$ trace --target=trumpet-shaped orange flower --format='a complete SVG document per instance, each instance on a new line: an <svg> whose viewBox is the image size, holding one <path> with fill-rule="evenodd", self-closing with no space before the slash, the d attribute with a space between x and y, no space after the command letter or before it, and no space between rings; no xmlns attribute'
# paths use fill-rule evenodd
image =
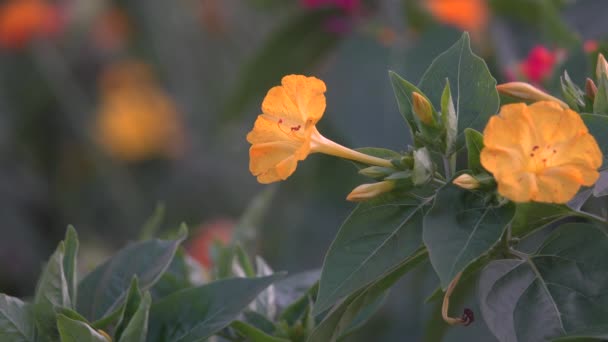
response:
<svg viewBox="0 0 608 342"><path fill-rule="evenodd" d="M499 114L490 119L484 131L484 148L481 153L481 164L493 174L498 184L498 193L516 202L526 202L530 201L556 203L565 203L574 197L582 185L589 186L595 183L599 176L597 169L602 165L602 154L594 137L590 135L579 114L569 109L563 108L557 103L548 101L541 101L528 106L522 103L503 105Z"/></svg>
<svg viewBox="0 0 608 342"><path fill-rule="evenodd" d="M274 87L268 92L262 104L262 112L255 122L253 129L247 136L247 141L252 144L249 152L250 156L250 172L257 177L259 183L270 183L286 179L295 171L298 161L303 160L311 153L319 152L357 161L368 164L391 167L390 161L360 153L340 145L322 136L315 126L324 114L326 103L325 93L326 87L324 82L314 77L308 77L300 75L287 75L282 80L282 85Z"/></svg>

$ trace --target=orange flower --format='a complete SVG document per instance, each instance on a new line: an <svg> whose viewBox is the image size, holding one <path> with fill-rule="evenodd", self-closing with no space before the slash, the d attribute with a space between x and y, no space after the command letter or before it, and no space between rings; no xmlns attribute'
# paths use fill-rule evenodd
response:
<svg viewBox="0 0 608 342"><path fill-rule="evenodd" d="M247 135L247 141L252 144L249 152L250 156L250 170L260 183L270 183L286 179L295 171L298 161L303 160L311 153L320 152L373 165L392 167L390 161L357 152L340 145L322 136L315 126L323 115L326 105L325 93L326 89L324 82L314 77L308 77L300 75L287 75L282 80L282 85L274 87L268 92L262 104L262 112L255 122L253 130Z"/></svg>
<svg viewBox="0 0 608 342"><path fill-rule="evenodd" d="M500 113L490 119L484 131L484 148L481 153L481 163L496 179L499 193L515 202L526 202L530 201L554 203L566 203L575 196L581 185L589 186L595 183L599 176L597 169L602 165L602 154L594 138L589 133L579 114L569 109L563 108L557 103L548 101L541 101L528 106L522 103L510 104L502 107Z"/></svg>
<svg viewBox="0 0 608 342"><path fill-rule="evenodd" d="M459 29L473 33L478 33L484 29L487 23L488 17L488 10L486 0L427 0L426 3L428 9L435 18L440 22L458 27Z"/></svg>
<svg viewBox="0 0 608 342"><path fill-rule="evenodd" d="M17 49L25 46L28 41L38 35L53 35L58 29L59 19L57 10L50 5L40 0L11 0L0 6L0 47Z"/></svg>

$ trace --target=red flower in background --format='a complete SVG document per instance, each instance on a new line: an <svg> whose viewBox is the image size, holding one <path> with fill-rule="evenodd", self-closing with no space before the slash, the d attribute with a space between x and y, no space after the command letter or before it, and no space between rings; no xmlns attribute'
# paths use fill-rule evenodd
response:
<svg viewBox="0 0 608 342"><path fill-rule="evenodd" d="M558 59L558 54L556 51L552 51L541 45L536 45L529 53L527 57L520 66L521 73L529 80L534 83L540 83L552 74L553 70Z"/></svg>
<svg viewBox="0 0 608 342"><path fill-rule="evenodd" d="M49 37L55 35L60 30L61 22L58 8L57 8L42 0L9 0L0 6L0 48L18 49L22 48L31 40L37 37Z"/></svg>
<svg viewBox="0 0 608 342"><path fill-rule="evenodd" d="M232 237L234 225L234 221L227 219L218 219L201 225L194 237L187 246L186 249L189 255L196 260L207 269L210 269L213 265L213 261L211 257L211 248L216 241L224 244L228 244Z"/></svg>

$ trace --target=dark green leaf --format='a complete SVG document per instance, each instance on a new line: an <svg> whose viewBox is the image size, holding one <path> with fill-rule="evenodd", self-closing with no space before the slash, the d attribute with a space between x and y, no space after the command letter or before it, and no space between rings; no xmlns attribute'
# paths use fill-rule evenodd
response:
<svg viewBox="0 0 608 342"><path fill-rule="evenodd" d="M126 296L125 303L121 310L120 318L116 327L114 335L117 340L120 339L124 331L139 308L141 304L142 298L142 294L139 288L137 276L134 276Z"/></svg>
<svg viewBox="0 0 608 342"><path fill-rule="evenodd" d="M431 262L440 279L441 286L444 290L455 276L470 264L489 251L499 240L505 228L511 221L515 212L515 206L510 202L501 206L493 205L485 193L468 191L450 184L440 189L434 203L433 207L424 218L423 240L428 249Z"/></svg>
<svg viewBox="0 0 608 342"><path fill-rule="evenodd" d="M171 263L178 247L187 234L183 231L182 236L175 240L153 240L138 242L127 247L117 253L110 259L87 275L80 283L78 289L78 311L92 321L98 320L117 310L120 304L124 302L131 281L134 275L138 277L140 288L144 290L148 289L156 283Z"/></svg>
<svg viewBox="0 0 608 342"><path fill-rule="evenodd" d="M475 174L480 173L485 171L480 161L480 153L484 146L483 139L483 135L479 132L473 129L467 128L465 130L465 138L468 156L468 168Z"/></svg>
<svg viewBox="0 0 608 342"><path fill-rule="evenodd" d="M608 159L608 115L588 114L581 114L582 119L588 128L591 135L595 138L604 157L604 164L606 163L606 159Z"/></svg>
<svg viewBox="0 0 608 342"><path fill-rule="evenodd" d="M421 197L409 194L399 194L389 193L360 204L350 215L343 224L329 249L324 262L320 283L319 293L314 309L315 316L326 310L342 298L370 284L409 258L421 245L422 219L433 197Z"/></svg>
<svg viewBox="0 0 608 342"><path fill-rule="evenodd" d="M581 342L600 341L604 341L608 340L608 325L601 326L592 326L586 327L579 331L568 333L567 336L563 336L553 340L555 342Z"/></svg>
<svg viewBox="0 0 608 342"><path fill-rule="evenodd" d="M515 216L512 223L512 235L518 237L524 237L540 228L574 213L566 205L549 203L528 202L526 203L516 203L516 209Z"/></svg>
<svg viewBox="0 0 608 342"><path fill-rule="evenodd" d="M55 311L59 308L71 308L72 306L70 299L68 283L65 277L64 264L65 243L62 240L54 253L50 258L42 274L38 283L34 300L34 311L39 334L44 340L55 340L58 336L56 322L56 315Z"/></svg>
<svg viewBox="0 0 608 342"><path fill-rule="evenodd" d="M402 277L421 262L427 259L427 255L426 251L420 251L405 261L396 268L392 270L383 277L375 281L369 286L350 295L341 303L331 310L308 338L308 342L323 341L336 341L364 322L376 310L371 310L367 312L363 310L370 308L377 309L378 300L384 297L389 289Z"/></svg>
<svg viewBox="0 0 608 342"><path fill-rule="evenodd" d="M149 292L145 292L138 308L130 318L126 327L120 337L119 342L142 342L146 341L148 326L148 321L151 304L151 296Z"/></svg>
<svg viewBox="0 0 608 342"><path fill-rule="evenodd" d="M61 338L61 342L111 342L86 323L81 321L72 319L64 315L60 314L57 317L57 326Z"/></svg>
<svg viewBox="0 0 608 342"><path fill-rule="evenodd" d="M446 83L441 98L441 106L443 126L446 128L445 155L451 155L454 151L457 137L458 133L458 120L451 93L450 85L449 80L446 79Z"/></svg>
<svg viewBox="0 0 608 342"><path fill-rule="evenodd" d="M182 290L158 301L152 305L150 313L150 322L148 336L148 342L164 341L181 342L202 341L230 324L244 308L246 308L256 296L283 275L277 274L272 276L261 278L236 278L218 281L194 288Z"/></svg>
<svg viewBox="0 0 608 342"><path fill-rule="evenodd" d="M19 299L2 294L0 294L0 340L4 342L34 342L36 338L35 321L30 307Z"/></svg>
<svg viewBox="0 0 608 342"><path fill-rule="evenodd" d="M490 116L498 113L499 97L496 88L496 81L491 75L485 62L473 53L470 47L469 35L465 33L454 45L435 59L422 78L419 87L428 97L432 103L440 103L447 77L450 83L451 94L455 102L455 109L458 122L458 130L456 150L464 146L464 128L471 128L480 131L484 128Z"/></svg>
<svg viewBox="0 0 608 342"><path fill-rule="evenodd" d="M417 125L418 120L413 111L413 106L412 93L415 92L419 93L424 96L423 92L414 85L402 78L393 71L389 71L389 76L395 96L397 101L398 109L410 128L411 136L413 137L415 132L419 132L418 123Z"/></svg>
<svg viewBox="0 0 608 342"><path fill-rule="evenodd" d="M585 108L585 104L584 93L570 78L567 71L564 71L564 76L560 77L560 81L563 97L566 102L570 108L578 112L581 108Z"/></svg>
<svg viewBox="0 0 608 342"><path fill-rule="evenodd" d="M544 341L580 331L590 327L608 327L608 297L605 292L608 287L608 278L605 271L608 266L608 261L605 256L608 249L608 238L605 233L591 225L582 223L572 223L563 225L552 233L536 254L521 260L500 260L490 263L483 271L479 281L478 292L482 314L489 328L500 341Z"/></svg>
<svg viewBox="0 0 608 342"><path fill-rule="evenodd" d="M272 336L257 328L251 325L241 321L233 321L230 326L249 341L254 342L289 342L290 340L285 339Z"/></svg>

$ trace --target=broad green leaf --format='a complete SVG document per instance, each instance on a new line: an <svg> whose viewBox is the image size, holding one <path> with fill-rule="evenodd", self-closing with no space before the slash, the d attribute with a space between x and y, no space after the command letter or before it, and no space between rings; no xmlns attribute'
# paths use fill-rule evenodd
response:
<svg viewBox="0 0 608 342"><path fill-rule="evenodd" d="M435 59L422 78L419 87L433 103L440 103L447 77L450 84L451 95L455 103L455 110L458 123L458 132L456 142L456 151L464 146L464 128L470 128L480 131L484 128L490 116L498 113L499 97L496 88L496 81L491 75L485 62L473 53L470 47L470 37L465 32L459 41Z"/></svg>
<svg viewBox="0 0 608 342"><path fill-rule="evenodd" d="M304 73L313 66L337 44L340 36L327 33L324 23L336 12L329 10L327 11L308 11L288 19L285 25L277 30L244 67L240 74L235 88L227 100L221 116L226 119L233 119L239 116L243 110L255 99L261 96L272 87L280 84L281 77L288 74Z"/></svg>
<svg viewBox="0 0 608 342"><path fill-rule="evenodd" d="M121 250L111 258L88 274L79 284L77 310L91 321L99 320L117 310L120 304L124 302L130 284L133 276L137 276L141 290L147 290L157 282L168 267L172 261L177 249L186 236L186 232L182 231L181 236L175 240L152 240L135 243Z"/></svg>
<svg viewBox="0 0 608 342"><path fill-rule="evenodd" d="M450 184L439 190L432 208L424 218L423 240L428 250L431 262L440 279L441 286L444 290L455 276L473 262L488 252L499 240L505 228L511 221L515 212L515 206L510 202L501 206L494 205L487 194L465 190Z"/></svg>
<svg viewBox="0 0 608 342"><path fill-rule="evenodd" d="M19 299L2 294L0 294L0 340L6 342L36 342L36 336L35 321L30 306L23 302Z"/></svg>
<svg viewBox="0 0 608 342"><path fill-rule="evenodd" d="M190 280L191 272L196 272L194 268L201 266L196 261L194 265L190 264L188 260L189 256L182 248L178 248L169 266L162 275L161 277L150 290L153 298L161 298L183 289L193 286Z"/></svg>
<svg viewBox="0 0 608 342"><path fill-rule="evenodd" d="M71 308L72 306L70 299L68 283L65 276L64 267L65 244L62 240L57 248L49 260L43 271L37 286L36 292L33 305L36 323L40 337L44 340L55 340L58 336L56 322L56 315L55 311L59 308Z"/></svg>
<svg viewBox="0 0 608 342"><path fill-rule="evenodd" d="M515 216L511 225L512 235L518 237L524 237L540 228L572 214L574 212L565 205L561 204L530 202L525 203L516 203L516 209Z"/></svg>
<svg viewBox="0 0 608 342"><path fill-rule="evenodd" d="M591 225L582 223L570 223L560 227L553 232L541 247L537 253L522 260L500 260L491 262L481 273L478 288L478 294L482 315L489 328L500 341L543 341L577 332L589 327L608 327L608 297L605 292L608 287L608 277L605 271L608 266L608 261L605 256L608 249L608 238L605 233Z"/></svg>
<svg viewBox="0 0 608 342"><path fill-rule="evenodd" d="M142 342L146 341L148 326L149 313L151 305L151 296L149 292L145 292L139 306L130 318L126 327L120 337L119 342Z"/></svg>
<svg viewBox="0 0 608 342"><path fill-rule="evenodd" d="M273 336L268 334L252 325L237 320L237 321L232 322L230 326L239 333L239 334L247 339L247 341L256 342L289 342L290 340L285 339Z"/></svg>
<svg viewBox="0 0 608 342"><path fill-rule="evenodd" d="M307 311L310 311L310 302L316 300L319 284L317 280L308 290L301 294L299 298L293 295L289 295L288 298L291 297L291 298L296 297L281 313L279 317L279 321L283 321L287 322L290 326L295 324L299 320L303 319ZM277 282L277 286L279 289L279 293L281 293L280 286L281 282ZM317 277L321 274L317 274ZM289 278L285 279L288 280Z"/></svg>
<svg viewBox="0 0 608 342"><path fill-rule="evenodd" d="M72 319L64 315L60 314L57 317L57 326L61 340L61 342L110 342L109 340L86 323L81 321Z"/></svg>
<svg viewBox="0 0 608 342"><path fill-rule="evenodd" d="M593 108L593 113L598 114L604 114L604 115L608 114L608 79L607 75L603 74L598 78L597 94L596 92Z"/></svg>
<svg viewBox="0 0 608 342"><path fill-rule="evenodd" d="M588 114L580 114L583 120L589 130L590 134L594 137L597 142L600 149L604 157L604 164L606 163L606 159L608 159L608 115Z"/></svg>
<svg viewBox="0 0 608 342"><path fill-rule="evenodd" d="M409 258L422 244L421 238L422 232L422 219L433 198L408 194L389 193L359 204L342 225L336 238L331 245L326 255L321 275L319 293L313 311L315 315L322 313L341 299L370 284Z"/></svg>
<svg viewBox="0 0 608 342"><path fill-rule="evenodd" d="M412 93L415 92L419 93L424 96L424 93L416 86L402 78L393 71L389 71L389 76L395 96L399 111L409 126L412 138L414 137L415 133L419 131L418 122L413 111Z"/></svg>
<svg viewBox="0 0 608 342"><path fill-rule="evenodd" d="M485 171L480 161L480 153L484 146L483 139L483 135L479 132L475 130L470 128L465 128L465 138L467 150L468 158L468 168L475 174L480 173Z"/></svg>
<svg viewBox="0 0 608 342"><path fill-rule="evenodd" d="M141 305L142 298L142 294L139 288L137 276L134 276L131 282L131 284L127 293L124 306L121 308L121 312L120 317L116 326L114 335L116 339L120 339L124 330L130 322L135 313Z"/></svg>
<svg viewBox="0 0 608 342"><path fill-rule="evenodd" d="M217 281L198 287L182 290L158 301L152 305L150 313L150 320L148 336L148 342L157 342L164 341L181 342L202 341L230 324L238 315L244 309L254 300L256 296L283 275L276 274L272 276L261 278L236 278Z"/></svg>
<svg viewBox="0 0 608 342"><path fill-rule="evenodd" d="M324 341L336 341L364 322L376 310L365 311L366 308L378 309L377 304L379 299L383 298L391 287L408 272L427 258L428 254L424 251L419 251L383 277L375 281L369 286L354 293L349 296L341 303L332 309L308 338L307 342Z"/></svg>
<svg viewBox="0 0 608 342"><path fill-rule="evenodd" d="M78 236L76 231L73 226L68 226L65 239L65 249L63 265L68 288L68 292L72 307L75 307L77 295L77 257L79 246Z"/></svg>
<svg viewBox="0 0 608 342"><path fill-rule="evenodd" d="M608 195L608 171L604 171L600 172L600 176L598 180L596 182L593 189L593 195L596 197L600 197Z"/></svg>

